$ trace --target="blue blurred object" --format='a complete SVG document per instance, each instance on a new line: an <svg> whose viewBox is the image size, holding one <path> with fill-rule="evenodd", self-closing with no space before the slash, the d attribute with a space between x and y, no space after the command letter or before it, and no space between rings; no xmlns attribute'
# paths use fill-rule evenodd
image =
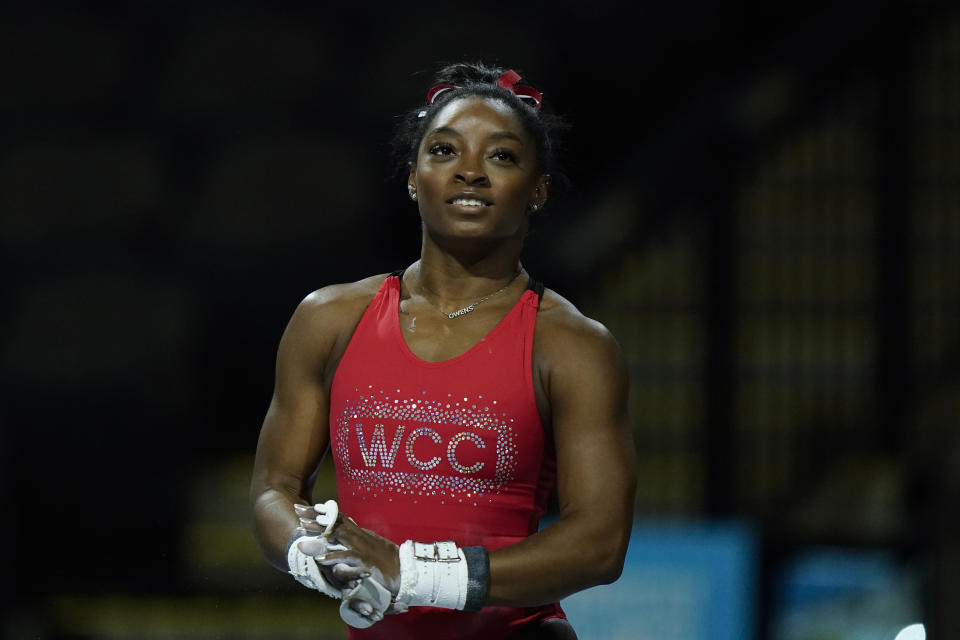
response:
<svg viewBox="0 0 960 640"><path fill-rule="evenodd" d="M614 584L590 589L565 599L562 604L581 640L645 640L749 640L754 637L755 629L757 545L753 529L741 523L686 523L638 522L634 527L622 577Z"/></svg>
<svg viewBox="0 0 960 640"><path fill-rule="evenodd" d="M783 567L778 584L774 618L774 640L817 640L824 637L833 640L893 640L898 631L921 618L922 611L919 584L915 571L900 565L890 552L841 549L810 549L798 554Z"/></svg>

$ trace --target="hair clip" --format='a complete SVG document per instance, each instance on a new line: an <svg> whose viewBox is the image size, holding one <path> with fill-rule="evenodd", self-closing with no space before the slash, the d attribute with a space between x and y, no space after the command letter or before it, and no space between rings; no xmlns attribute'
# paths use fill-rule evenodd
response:
<svg viewBox="0 0 960 640"><path fill-rule="evenodd" d="M516 85L510 88L518 98L527 103L536 110L540 110L542 101L542 94L534 88L523 85Z"/></svg>
<svg viewBox="0 0 960 640"><path fill-rule="evenodd" d="M518 73L511 69L498 78L495 83L500 86L509 89L522 100L529 103L534 109L539 110L542 102L542 94L534 88L528 86L515 84L522 78Z"/></svg>
<svg viewBox="0 0 960 640"><path fill-rule="evenodd" d="M427 103L432 104L439 95L447 91L456 89L457 87L455 85L447 84L440 84L433 87L428 91L427 96Z"/></svg>
<svg viewBox="0 0 960 640"><path fill-rule="evenodd" d="M494 83L513 92L518 98L536 110L540 110L542 102L542 94L537 90L529 86L516 84L522 77L511 69L498 78ZM459 88L458 86L449 84L440 84L431 88L427 93L427 104L432 105L437 98L445 92ZM417 117L424 117L425 111L421 111Z"/></svg>
<svg viewBox="0 0 960 640"><path fill-rule="evenodd" d="M512 90L513 86L522 78L518 73L511 69L510 69L498 78L494 83L500 86Z"/></svg>

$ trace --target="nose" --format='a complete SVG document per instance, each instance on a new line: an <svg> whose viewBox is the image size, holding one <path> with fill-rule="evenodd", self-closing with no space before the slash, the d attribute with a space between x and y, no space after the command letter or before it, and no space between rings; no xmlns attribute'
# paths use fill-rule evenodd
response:
<svg viewBox="0 0 960 640"><path fill-rule="evenodd" d="M471 186L488 186L489 182L485 173L470 170L468 171L461 171L456 174L456 179L465 184Z"/></svg>
<svg viewBox="0 0 960 640"><path fill-rule="evenodd" d="M465 154L461 157L461 161L455 176L456 180L470 186L489 186L489 181L488 176L484 170L480 161L471 154Z"/></svg>

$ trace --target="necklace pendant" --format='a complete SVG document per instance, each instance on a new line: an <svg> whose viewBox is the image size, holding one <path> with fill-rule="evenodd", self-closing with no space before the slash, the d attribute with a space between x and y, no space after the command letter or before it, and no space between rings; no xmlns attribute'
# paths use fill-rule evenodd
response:
<svg viewBox="0 0 960 640"><path fill-rule="evenodd" d="M474 303L466 307L460 309L452 313L447 314L449 319L454 319L458 317L462 316L473 311L477 303Z"/></svg>
<svg viewBox="0 0 960 640"><path fill-rule="evenodd" d="M476 306L505 291L519 276L522 272L522 267L518 267L518 270L510 281L502 287L496 291L483 297L469 305L451 313L446 313L437 305L424 296L424 299L439 312L445 315L452 320L474 311ZM410 332L414 330L411 322ZM406 313L402 309L400 313ZM421 282L421 287L425 288Z"/></svg>

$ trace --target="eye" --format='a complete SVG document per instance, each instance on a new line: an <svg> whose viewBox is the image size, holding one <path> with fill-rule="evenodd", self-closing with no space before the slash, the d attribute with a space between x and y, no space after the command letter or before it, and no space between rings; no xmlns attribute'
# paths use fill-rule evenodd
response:
<svg viewBox="0 0 960 640"><path fill-rule="evenodd" d="M496 160L516 163L517 159L517 155L512 151L508 149L497 149L491 154L491 158Z"/></svg>
<svg viewBox="0 0 960 640"><path fill-rule="evenodd" d="M439 142L434 144L430 147L428 151L430 154L442 156L450 155L454 153L453 147L448 143L443 142Z"/></svg>

